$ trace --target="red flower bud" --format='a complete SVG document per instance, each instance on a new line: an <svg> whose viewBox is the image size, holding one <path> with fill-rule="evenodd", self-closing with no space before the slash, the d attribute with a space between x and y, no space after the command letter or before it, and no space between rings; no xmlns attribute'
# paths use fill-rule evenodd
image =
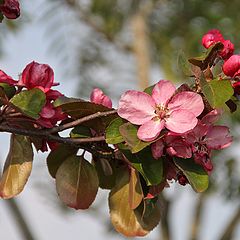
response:
<svg viewBox="0 0 240 240"><path fill-rule="evenodd" d="M232 42L229 40L225 40L222 42L224 46L223 50L218 54L225 60L229 58L233 55L234 50L234 46Z"/></svg>
<svg viewBox="0 0 240 240"><path fill-rule="evenodd" d="M236 82L232 84L232 85L234 89L234 93L238 95L240 95L240 82Z"/></svg>
<svg viewBox="0 0 240 240"><path fill-rule="evenodd" d="M49 91L52 86L57 84L53 84L54 78L54 73L52 69L49 65L45 64L40 64L34 61L29 64L26 67L23 71L19 84L20 85L24 86L29 89L36 88L38 88L45 92L45 93Z"/></svg>
<svg viewBox="0 0 240 240"><path fill-rule="evenodd" d="M229 59L224 62L226 63L224 63L222 68L225 75L232 77L240 76L240 55L232 55Z"/></svg>
<svg viewBox="0 0 240 240"><path fill-rule="evenodd" d="M216 29L213 29L209 31L203 36L202 40L202 44L205 48L209 49L208 48L217 42L223 42L224 40L224 39L220 31Z"/></svg>
<svg viewBox="0 0 240 240"><path fill-rule="evenodd" d="M20 15L20 8L18 0L5 0L3 4L0 5L0 10L4 16L5 16L9 19L15 19L19 17Z"/></svg>
<svg viewBox="0 0 240 240"><path fill-rule="evenodd" d="M212 29L214 30L211 30L203 36L202 41L202 45L207 49L213 45L218 42L221 42L224 46L224 47L222 51L220 51L219 55L225 60L229 58L233 54L234 50L234 46L232 42L229 40L225 40L222 35L220 31L216 29Z"/></svg>

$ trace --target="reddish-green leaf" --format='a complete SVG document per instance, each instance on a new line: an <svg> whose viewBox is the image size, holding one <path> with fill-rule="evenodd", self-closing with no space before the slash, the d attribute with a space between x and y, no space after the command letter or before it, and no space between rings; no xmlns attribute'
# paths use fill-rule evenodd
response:
<svg viewBox="0 0 240 240"><path fill-rule="evenodd" d="M17 135L12 134L11 138L10 149L7 157L2 176L0 182L0 196L6 199L14 197L22 191L31 173L32 168L33 154L32 146L29 138L25 136Z"/></svg>
<svg viewBox="0 0 240 240"><path fill-rule="evenodd" d="M70 207L77 209L87 209L92 203L95 199L98 190L99 184L97 173L94 167L87 161L83 157L79 156L69 156L58 169L56 175L56 187L60 198L64 203Z"/></svg>
<svg viewBox="0 0 240 240"><path fill-rule="evenodd" d="M50 152L47 158L47 162L48 170L51 176L54 178L56 177L56 173L58 169L61 165L69 156L74 155L77 153L78 149L70 146L68 145L61 144L54 150Z"/></svg>
<svg viewBox="0 0 240 240"><path fill-rule="evenodd" d="M96 169L98 175L99 181L99 187L101 187L103 189L110 189L115 185L116 177L116 168L115 163L117 162L113 160L103 159L105 158L101 158L94 160L93 163Z"/></svg>
<svg viewBox="0 0 240 240"><path fill-rule="evenodd" d="M76 119L84 117L95 113L108 111L112 110L102 105L89 102L81 100L68 98L64 97L61 97L55 101L54 106L57 107L61 107L63 111L64 112L70 116ZM116 114L105 117L97 118L93 120L84 123L83 125L85 125L96 130L103 130L108 126L111 121L117 117L117 114Z"/></svg>

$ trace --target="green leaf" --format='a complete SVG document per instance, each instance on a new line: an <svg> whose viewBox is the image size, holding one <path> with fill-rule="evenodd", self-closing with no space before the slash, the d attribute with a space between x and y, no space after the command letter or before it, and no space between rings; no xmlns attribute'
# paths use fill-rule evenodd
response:
<svg viewBox="0 0 240 240"><path fill-rule="evenodd" d="M203 168L201 165L195 163L193 159L188 159L174 158L174 162L180 170L182 170L184 174L187 178L189 182L193 189L197 192L204 192L208 187L209 182L209 178L207 173Z"/></svg>
<svg viewBox="0 0 240 240"><path fill-rule="evenodd" d="M92 136L91 132L89 128L85 126L77 126L71 131L70 136L72 138L87 138Z"/></svg>
<svg viewBox="0 0 240 240"><path fill-rule="evenodd" d="M131 168L130 176L129 189L129 204L131 209L135 209L139 206L143 199L143 193L139 176L137 171L133 168Z"/></svg>
<svg viewBox="0 0 240 240"><path fill-rule="evenodd" d="M205 70L208 66L211 67L213 65L214 61L217 56L219 51L223 49L224 46L223 45L221 42L217 42L217 43L210 47L202 56L189 59L189 62L192 64L201 68L201 70Z"/></svg>
<svg viewBox="0 0 240 240"><path fill-rule="evenodd" d="M120 143L124 141L124 139L121 134L118 128L126 122L121 118L117 118L113 120L107 128L106 131L106 142L109 144L116 144Z"/></svg>
<svg viewBox="0 0 240 240"><path fill-rule="evenodd" d="M130 181L128 169L123 169L118 174L115 187L112 189L109 195L109 201L110 215L111 221L115 229L120 233L127 237L146 236L149 232L149 230L143 228L141 218L139 214L135 214L135 210L131 209L129 203L129 181Z"/></svg>
<svg viewBox="0 0 240 240"><path fill-rule="evenodd" d="M0 182L0 196L5 199L11 198L19 194L23 189L31 173L32 168L33 154L32 146L29 138L25 136L17 135L12 134L11 137L10 148L5 164L2 176Z"/></svg>
<svg viewBox="0 0 240 240"><path fill-rule="evenodd" d="M178 62L177 60L178 66L178 67L182 72L185 76L191 76L193 74L191 68L191 67L188 60L185 55L185 53L181 50L179 53L178 58Z"/></svg>
<svg viewBox="0 0 240 240"><path fill-rule="evenodd" d="M48 156L47 159L47 164L48 170L51 176L54 178L56 177L56 173L59 168L64 161L70 156L74 155L77 153L78 149L70 146L68 145L62 144L58 146L57 149L51 151Z"/></svg>
<svg viewBox="0 0 240 240"><path fill-rule="evenodd" d="M95 199L98 190L99 184L97 173L94 167L87 161L83 157L79 156L69 156L58 169L56 175L56 186L58 194L61 200L68 206L77 209L87 209L92 203Z"/></svg>
<svg viewBox="0 0 240 240"><path fill-rule="evenodd" d="M39 118L39 114L44 106L46 101L46 97L43 91L39 90L41 89L34 88L34 89L23 91L14 96L10 101L11 103L25 115L32 118L37 119Z"/></svg>
<svg viewBox="0 0 240 240"><path fill-rule="evenodd" d="M147 142L141 141L137 136L138 127L130 123L125 123L119 127L119 130L124 140L128 145L130 148L132 153L136 153L140 151L151 144L153 142Z"/></svg>
<svg viewBox="0 0 240 240"><path fill-rule="evenodd" d="M135 214L139 214L139 218L141 218L142 226L144 226L144 228L150 231L157 226L160 221L161 217L161 206L160 202L157 197L156 198L150 199L144 199L144 200L138 208L136 209Z"/></svg>
<svg viewBox="0 0 240 240"><path fill-rule="evenodd" d="M2 87L5 93L8 98L9 99L13 97L15 95L16 91L15 87L5 83L0 83L0 87Z"/></svg>
<svg viewBox="0 0 240 240"><path fill-rule="evenodd" d="M152 91L156 84L155 84L153 85L152 85L148 87L144 90L144 92L150 95L152 95Z"/></svg>
<svg viewBox="0 0 240 240"><path fill-rule="evenodd" d="M4 18L3 14L0 12L0 24ZM1 5L1 1L0 3Z"/></svg>
<svg viewBox="0 0 240 240"><path fill-rule="evenodd" d="M208 82L205 80L204 76L201 76L200 80L200 84L202 91L204 95L207 99L210 105L214 108L218 107L222 107L232 96L234 92L230 81L228 80L221 80L215 79Z"/></svg>
<svg viewBox="0 0 240 240"><path fill-rule="evenodd" d="M73 99L64 97L60 97L54 102L54 106L57 107L61 107L62 111L69 115L70 116L75 119L77 119L99 112L103 112L113 110L102 105L89 102L78 99ZM93 120L84 123L83 125L89 127L98 131L99 130L105 130L109 123L118 116L117 114L113 114L106 117L97 118Z"/></svg>
<svg viewBox="0 0 240 240"><path fill-rule="evenodd" d="M140 172L146 182L148 186L160 184L163 178L163 162L161 158L157 160L153 158L150 148L147 148L133 155L130 151L121 149L121 150L125 156L132 164L132 166Z"/></svg>

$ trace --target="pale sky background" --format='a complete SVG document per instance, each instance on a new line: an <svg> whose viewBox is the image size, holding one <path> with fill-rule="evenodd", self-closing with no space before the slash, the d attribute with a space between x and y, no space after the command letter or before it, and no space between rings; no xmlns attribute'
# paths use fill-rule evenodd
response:
<svg viewBox="0 0 240 240"><path fill-rule="evenodd" d="M52 239L63 240L75 240L79 239L98 240L104 239L105 240L126 239L120 235L114 235L106 233L106 225L104 225L108 217L107 196L108 191L99 191L97 199L92 206L100 206L98 214L94 214L91 210L85 211L81 211L71 210L67 212L63 211L59 208L59 201L56 194L54 181L48 173L45 160L47 155L39 153L35 158L32 174L24 190L16 199L19 204L24 215L37 240L48 240ZM47 36L45 26L38 20L34 19L30 22L25 24L22 30L17 34L10 34L6 37L4 45L5 53L5 57L0 59L0 68L10 75L16 78L26 65L33 60L42 63L47 63L54 69L55 75L55 80L61 84L57 89L61 91L66 95L76 97L76 89L77 83L72 77L66 79L66 70L59 62L57 58L49 50L49 39L51 36ZM173 240L186 240L191 224L191 213L194 208L194 199L198 196L188 187L177 187L174 185L167 191L169 195L174 201L174 207L171 213L172 223L171 229L172 229ZM223 230L230 216L232 216L238 203L233 204L225 201L219 195L209 199L204 215L205 215L200 239L207 240L218 240L218 234ZM5 200L0 200L0 237L4 240L25 240L20 235L14 220L10 214ZM0 149L1 165L3 165L8 149L8 134L1 133L0 142ZM22 0L22 7L37 15L40 4L45 0L26 1ZM151 240L155 240L159 239L158 232L158 228L143 239ZM240 227L238 227L238 231L234 240L240 240ZM155 80L160 79L159 73L155 73ZM0 26L0 35L1 33L1 24Z"/></svg>

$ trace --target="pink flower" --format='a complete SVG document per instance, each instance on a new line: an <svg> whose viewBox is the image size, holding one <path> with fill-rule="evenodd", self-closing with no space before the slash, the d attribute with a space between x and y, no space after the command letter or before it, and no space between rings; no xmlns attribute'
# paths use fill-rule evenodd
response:
<svg viewBox="0 0 240 240"><path fill-rule="evenodd" d="M240 76L240 55L232 55L229 59L225 61L222 68L225 75L234 78L238 76Z"/></svg>
<svg viewBox="0 0 240 240"><path fill-rule="evenodd" d="M61 108L55 108L52 103L48 101L42 109L40 113L40 117L37 121L37 123L44 127L49 128L51 128L55 126L57 122L63 120L67 118L67 115L62 112Z"/></svg>
<svg viewBox="0 0 240 240"><path fill-rule="evenodd" d="M112 108L112 102L110 98L104 94L102 90L98 88L94 88L92 92L90 97L90 101L97 104L100 104L106 107L111 108Z"/></svg>
<svg viewBox="0 0 240 240"><path fill-rule="evenodd" d="M20 10L19 1L15 0L3 0L3 4L0 5L0 10L4 16L5 16L9 19L15 19L19 17L20 15Z"/></svg>
<svg viewBox="0 0 240 240"><path fill-rule="evenodd" d="M162 138L155 142L151 145L152 154L155 159L159 159L163 154L165 148L166 153L171 156L175 156L183 158L190 158L192 157L192 153L191 144L188 143L184 137L184 135L177 134L170 132L169 132Z"/></svg>
<svg viewBox="0 0 240 240"><path fill-rule="evenodd" d="M225 40L224 39L220 31L216 29L211 29L213 30L210 30L203 36L202 40L202 44L205 48L209 49L208 48L217 42L221 42Z"/></svg>
<svg viewBox="0 0 240 240"><path fill-rule="evenodd" d="M17 81L13 80L13 78L7 75L4 71L0 70L0 83L6 83L10 85L16 85Z"/></svg>
<svg viewBox="0 0 240 240"><path fill-rule="evenodd" d="M40 64L34 61L29 64L26 67L23 71L19 84L21 86L25 86L27 89L38 88L45 92L49 91L52 86L57 85L54 81L54 73L52 69L49 65L45 64Z"/></svg>
<svg viewBox="0 0 240 240"><path fill-rule="evenodd" d="M233 43L229 40L225 40L222 35L220 31L216 29L212 29L205 34L202 39L202 44L206 49L210 48L210 47L218 42L220 42L224 45L223 49L219 52L219 54L224 60L228 59L232 55L234 51L234 47Z"/></svg>
<svg viewBox="0 0 240 240"><path fill-rule="evenodd" d="M137 132L138 138L144 141L151 141L156 139L159 135L162 129L165 127L171 131L177 133L183 133L194 128L198 121L196 117L202 113L204 106L201 96L193 92L187 91L179 93L173 96L176 89L174 85L169 81L161 80L154 86L151 96L143 92L131 90L122 95L119 104L118 114L121 117L136 125L141 125Z"/></svg>
<svg viewBox="0 0 240 240"><path fill-rule="evenodd" d="M206 171L210 172L213 168L212 163L210 159L212 150L218 150L223 149L229 146L232 142L232 138L229 134L229 128L224 126L217 126L205 125L200 122L199 123L192 131L187 134L186 133L186 138L192 145L192 150L195 162L203 166Z"/></svg>

